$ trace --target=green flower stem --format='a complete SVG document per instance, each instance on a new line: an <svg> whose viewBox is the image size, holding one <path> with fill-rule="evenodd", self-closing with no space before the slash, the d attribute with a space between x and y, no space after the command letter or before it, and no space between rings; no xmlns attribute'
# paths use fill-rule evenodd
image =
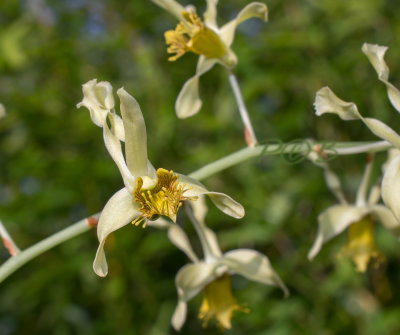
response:
<svg viewBox="0 0 400 335"><path fill-rule="evenodd" d="M60 231L50 236L28 248L11 257L0 266L0 281L1 282L22 266L34 258L48 250L91 229L95 224L101 213L97 213L91 217L83 219Z"/></svg>
<svg viewBox="0 0 400 335"><path fill-rule="evenodd" d="M254 147L248 147L240 150L207 165L190 174L189 176L198 180L204 179L221 171L251 159L265 155L294 154L304 154L308 153L311 147L309 142L305 141L301 142L299 141L295 143L258 145ZM41 241L11 257L0 266L0 282L1 282L26 263L39 255L52 248L89 230L94 226L101 213L97 213L91 217L83 219ZM338 155L344 155L368 152L375 152L387 150L393 146L384 140L378 142L351 142L333 143L329 147L329 152ZM322 143L315 142L312 146L319 145L323 148L326 143Z"/></svg>
<svg viewBox="0 0 400 335"><path fill-rule="evenodd" d="M237 103L240 114L245 130L245 137L247 144L251 147L255 146L258 143L249 115L241 93L239 85L235 75L229 70L229 81Z"/></svg>

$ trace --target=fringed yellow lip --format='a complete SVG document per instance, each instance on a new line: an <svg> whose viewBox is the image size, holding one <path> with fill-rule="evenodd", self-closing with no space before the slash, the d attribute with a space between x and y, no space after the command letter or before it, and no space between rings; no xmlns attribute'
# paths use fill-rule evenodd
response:
<svg viewBox="0 0 400 335"><path fill-rule="evenodd" d="M247 308L242 307L238 304L236 299L232 295L230 278L228 274L224 274L207 285L204 289L204 296L202 304L200 308L198 317L203 321L203 326L207 327L208 323L211 319L215 319L220 327L226 329L231 329L231 321L234 311L250 312Z"/></svg>
<svg viewBox="0 0 400 335"><path fill-rule="evenodd" d="M142 206L138 209L143 213L133 221L132 224L138 225L143 222L143 227L145 227L148 221L156 220L160 216L167 216L174 222L176 222L176 217L179 209L182 205L182 201L191 200L196 200L198 197L187 197L183 195L188 189L185 184L180 184L178 180L178 175L174 174L173 171L168 171L160 167L157 171L157 180L155 186L150 189L143 189L143 179L140 177L137 178L135 187L133 194L134 200Z"/></svg>

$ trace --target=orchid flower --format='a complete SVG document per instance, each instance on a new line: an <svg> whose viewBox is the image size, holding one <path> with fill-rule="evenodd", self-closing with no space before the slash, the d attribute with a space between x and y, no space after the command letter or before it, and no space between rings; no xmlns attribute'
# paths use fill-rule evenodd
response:
<svg viewBox="0 0 400 335"><path fill-rule="evenodd" d="M204 220L207 210L201 196L198 201L185 208L199 235L204 255L204 259L200 261L195 261L182 267L178 272L175 280L178 294L178 303L172 318L171 323L176 330L180 330L186 320L187 308L187 302L202 291L204 295L202 304L199 310L199 319L203 320L205 327L211 319L215 319L220 327L227 329L231 328L231 320L233 312L238 311L248 312L247 308L238 304L237 300L233 297L231 288L230 275L238 274L248 279L268 285L279 286L284 292L285 296L289 295L288 290L278 275L274 270L266 256L254 250L248 249L237 249L222 254L215 233L205 225Z"/></svg>
<svg viewBox="0 0 400 335"><path fill-rule="evenodd" d="M389 142L399 149L400 147L400 136L390 127L378 119L372 118L365 118L359 112L357 107L354 103L344 101L338 98L328 87L324 87L317 92L315 102L316 114L321 115L327 113L332 113L337 115L344 120L354 120L359 119L377 136ZM378 74L378 79L386 85L388 97L393 107L400 113L400 91L392 84L388 81L389 75L389 69L384 59L385 54L388 48L384 46L375 45L364 43L362 50L367 57ZM387 207L393 212L397 220L400 221L400 154L397 157L393 158L386 168L382 181L382 198Z"/></svg>
<svg viewBox="0 0 400 335"><path fill-rule="evenodd" d="M352 259L356 266L357 271L361 272L365 272L371 260L378 260L384 258L375 246L374 237L375 219L378 219L383 225L387 229L396 235L400 237L400 224L387 207L377 204L380 197L380 188L376 185L372 187L367 199L368 186L372 168L372 158L368 156L369 158L359 187L357 193L355 204L349 204L346 199L340 185L338 177L330 170L326 171L326 177L329 187L340 203L339 205L333 205L327 209L318 216L318 231L316 239L308 255L309 260L314 258L320 250L323 244L327 242L347 229L348 233L348 243L343 249L342 253Z"/></svg>
<svg viewBox="0 0 400 335"><path fill-rule="evenodd" d="M83 85L84 99L78 106L86 106L91 113L92 121L103 128L103 135L106 147L121 173L125 187L114 194L106 204L101 214L97 228L97 235L100 242L93 265L94 271L100 276L106 276L108 271L104 250L104 245L108 236L116 230L130 223L137 225L142 224L144 228L148 221L154 221L160 216L166 216L175 223L178 211L184 201L194 201L201 195L208 195L217 207L226 214L236 218L244 217L244 210L242 206L230 197L222 193L208 191L201 183L187 176L179 174L160 168L156 171L147 158L147 137L144 119L137 101L122 88L117 91L120 101L120 109L122 117L123 132L116 123L119 118L113 110L112 87L108 82L96 83L95 79ZM120 138L125 138L125 158L121 146ZM106 118L102 118L104 110L106 110Z"/></svg>
<svg viewBox="0 0 400 335"><path fill-rule="evenodd" d="M199 55L196 71L195 75L185 82L179 94L175 104L176 113L179 118L184 118L192 116L200 110L202 102L199 96L199 77L210 70L215 64L219 63L229 69L231 69L237 65L237 55L230 49L234 39L237 26L241 23L252 17L256 17L266 21L268 20L268 7L263 3L257 2L253 2L244 7L233 20L229 21L220 28L217 24L217 7L218 0L207 0L207 7L202 19L196 14L194 6L190 6L184 7L174 0L151 0L155 3L175 16L179 22L175 30L170 30L165 33L166 44L169 45L167 52L175 54L168 59L171 61L175 61L187 52L192 52Z"/></svg>

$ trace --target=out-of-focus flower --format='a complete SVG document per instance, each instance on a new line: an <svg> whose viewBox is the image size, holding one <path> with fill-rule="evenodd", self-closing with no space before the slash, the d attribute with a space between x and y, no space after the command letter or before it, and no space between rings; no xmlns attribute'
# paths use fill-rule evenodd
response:
<svg viewBox="0 0 400 335"><path fill-rule="evenodd" d="M315 102L316 114L321 115L327 113L332 113L337 115L344 120L360 120L377 136L393 144L396 148L400 149L400 136L390 127L378 119L372 118L365 118L359 112L357 107L354 103L344 101L338 98L328 87L324 87L317 92ZM388 47L364 43L362 50L372 64L378 75L379 80L383 82L386 86L389 99L393 107L400 113L400 91L392 84L388 81L389 75L389 69L384 59ZM397 220L400 221L400 154L390 161L385 171L382 181L382 198L387 207L393 212Z"/></svg>
<svg viewBox="0 0 400 335"><path fill-rule="evenodd" d="M237 58L235 54L231 49L237 26L249 18L256 17L266 21L268 20L268 7L263 3L257 2L253 2L244 7L233 20L229 21L220 28L217 24L217 11L216 6L219 0L207 0L207 7L202 20L196 13L194 6L190 6L184 7L174 0L151 0L155 3L169 12L177 18L179 22L175 30L170 30L165 33L166 44L169 45L167 52L175 54L168 59L173 62L187 52L192 52L198 54L199 56L195 75L186 81L178 96L175 105L176 113L179 118L184 118L189 117L197 113L201 109L202 102L199 96L199 90L198 86L200 76L210 70L215 64L220 63L228 69L235 67L237 63Z"/></svg>
<svg viewBox="0 0 400 335"><path fill-rule="evenodd" d="M4 106L1 102L0 105L0 119L5 117L6 115L6 111Z"/></svg>
<svg viewBox="0 0 400 335"><path fill-rule="evenodd" d="M341 203L341 204L332 206L327 209L318 216L318 231L316 239L308 255L309 260L314 258L320 250L323 244L327 242L347 229L348 231L348 243L343 249L342 253L352 259L356 266L357 271L365 272L371 260L375 259L378 260L383 257L376 247L374 240L375 219L378 219L383 225L387 229L397 236L400 236L400 224L387 207L377 204L380 197L380 190L378 186L372 187L367 200L367 194L369 181L372 169L372 158L367 163L364 174L357 193L355 204L349 204L346 200L342 190L338 182L331 183L330 188ZM330 179L339 180L330 170Z"/></svg>
<svg viewBox="0 0 400 335"><path fill-rule="evenodd" d="M208 195L217 207L225 213L239 219L244 216L244 210L241 205L225 194L209 191L199 182L187 176L182 175L160 168L156 171L147 158L147 137L144 119L137 101L122 88L117 91L120 101L120 108L122 116L124 134L120 134L125 138L125 158L123 154L116 125L116 114L108 110L112 105L112 89L110 83L103 83L98 94L100 88L91 81L84 88L84 97L97 97L88 100L87 104L82 104L92 109L91 117L94 123L103 127L103 134L106 147L121 173L125 186L111 197L102 211L97 228L98 239L100 243L93 266L96 273L100 276L106 276L108 269L103 248L108 235L131 222L136 225L143 224L143 228L150 221L156 220L160 216L166 216L175 222L178 211L184 201L195 201L199 195ZM104 112L98 106L97 102L103 102L102 106L106 106L109 123L100 118L100 123L97 116Z"/></svg>
<svg viewBox="0 0 400 335"><path fill-rule="evenodd" d="M237 249L222 254L214 232L205 225L204 220L207 211L201 197L198 202L192 203L193 213L189 207L187 211L198 233L202 246L204 256L203 260L187 264L179 270L175 279L178 295L178 303L172 318L172 325L177 330L181 329L186 319L187 309L187 302L202 291L203 295L203 301L199 310L199 317L206 327L210 320L215 319L220 327L227 329L231 328L231 319L234 312L239 311L249 312L245 306L239 304L232 294L230 276L237 273L248 279L268 285L279 286L288 296L288 290L278 275L274 270L266 256L254 250L248 249Z"/></svg>

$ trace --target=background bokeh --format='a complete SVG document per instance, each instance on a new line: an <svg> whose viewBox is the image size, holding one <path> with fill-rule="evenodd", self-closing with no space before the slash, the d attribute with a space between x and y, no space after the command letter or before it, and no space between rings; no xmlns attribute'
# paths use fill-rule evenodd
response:
<svg viewBox="0 0 400 335"><path fill-rule="evenodd" d="M123 86L139 101L147 124L149 155L154 165L187 174L208 163L244 147L241 124L224 68L216 67L201 78L202 111L191 119L179 120L174 115L174 101L185 80L194 73L197 56L188 54L172 64L167 61L163 33L176 25L174 18L147 0L47 0L2 0L0 4L0 99L9 113L0 123L0 217L21 247L26 247L84 217L100 211L110 196L123 186L117 169L104 147L101 129L93 125L86 109L75 109L82 96L81 85L93 78L110 81L115 89ZM378 224L376 231L377 245L388 261L363 275L356 272L351 262L336 258L347 238L340 236L328 244L312 263L307 260L307 253L316 235L318 213L336 202L325 186L321 170L308 162L291 166L278 156L256 159L226 170L204 181L209 188L230 194L245 206L247 213L243 220L234 220L210 206L207 222L217 232L223 251L246 246L266 254L291 291L291 297L284 299L281 291L233 276L234 295L252 311L248 314L236 313L230 334L275 335L310 334L400 334L400 248L395 238ZM313 110L315 91L328 84L343 100L356 102L361 112L389 123L398 130L399 117L388 101L384 86L360 49L364 42L390 46L386 59L391 69L393 84L400 83L399 13L400 3L394 0L293 0L269 1L270 21L266 24L254 19L240 25L233 48L240 59L236 71L259 140L309 138L332 140L375 140L374 136L359 122L344 122L333 116L315 117ZM108 277L102 280L93 273L92 264L97 246L95 231L91 231L42 255L19 270L0 285L0 334L88 334L147 334L151 335L176 334L169 325L176 301L174 274L189 260L169 242L164 232L127 226L114 234L106 243L110 271ZM364 167L365 155L334 159L330 165L340 176L349 199L353 199ZM196 315L201 301L201 295L189 303L188 317L181 334L221 334L215 324L204 330ZM232 17L248 2L239 0L219 1L219 17L221 24ZM373 179L380 180L380 163L386 155L378 154ZM178 220L192 238L193 231L183 214ZM197 0L192 2L202 14L206 1ZM8 259L6 250L0 245L1 261ZM199 251L199 243L193 238L195 249Z"/></svg>

